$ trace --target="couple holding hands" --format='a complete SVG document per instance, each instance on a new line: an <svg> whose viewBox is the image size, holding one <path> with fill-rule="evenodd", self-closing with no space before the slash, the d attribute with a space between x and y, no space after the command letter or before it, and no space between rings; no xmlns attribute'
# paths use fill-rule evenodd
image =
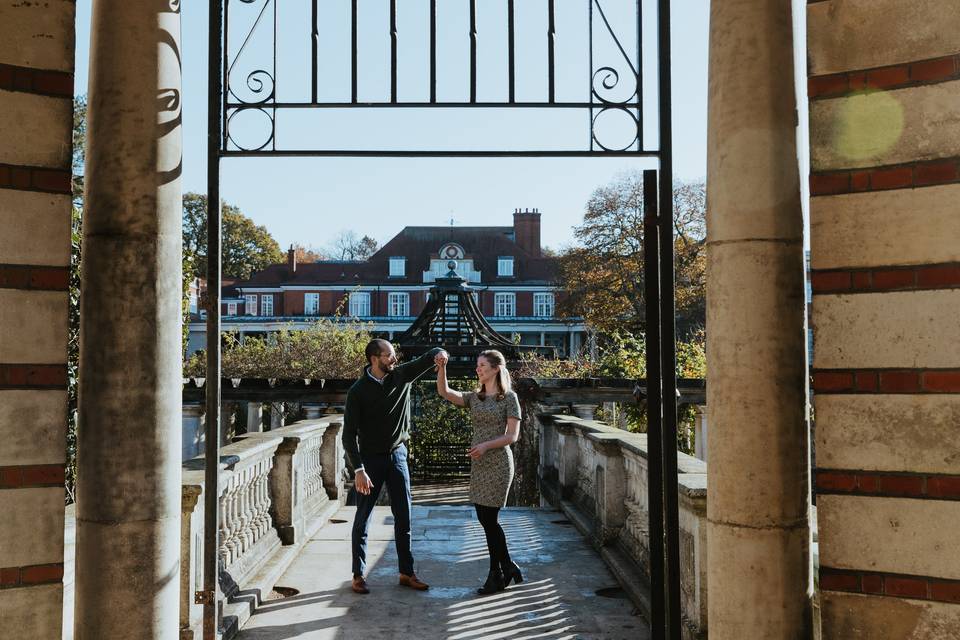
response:
<svg viewBox="0 0 960 640"><path fill-rule="evenodd" d="M470 409L473 429L472 445L467 453L471 459L469 496L485 534L489 555L490 571L478 594L492 594L523 580L520 568L510 558L504 532L499 523L499 511L505 504L514 473L514 460L509 446L519 437L520 407L503 355L496 350L483 351L476 360L478 390L468 392L454 391L448 386L446 372L449 355L444 349L436 348L407 363L399 364L392 343L376 338L368 343L365 352L368 362L363 374L348 391L345 410L343 441L348 458L355 471L357 509L352 531L352 591L362 594L370 593L365 579L367 535L369 520L382 487L386 485L394 518L395 539L399 563L399 585L425 591L430 587L416 576L411 548L411 489L406 442L409 437L411 384L433 368L437 371L437 393L453 404Z"/></svg>

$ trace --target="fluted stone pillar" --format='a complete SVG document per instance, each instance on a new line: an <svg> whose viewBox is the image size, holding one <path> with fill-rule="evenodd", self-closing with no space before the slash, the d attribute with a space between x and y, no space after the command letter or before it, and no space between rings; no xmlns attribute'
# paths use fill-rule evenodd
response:
<svg viewBox="0 0 960 640"><path fill-rule="evenodd" d="M708 453L708 533L709 633L712 640L809 638L809 591L810 587L808 457L805 384L805 339L802 222L797 156L792 20L790 3L755 0L713 0L711 10L708 140L708 203L707 327L709 375L707 412L711 432Z"/></svg>
<svg viewBox="0 0 960 640"><path fill-rule="evenodd" d="M305 419L310 420L318 419L323 416L324 405L319 403L304 403L302 407Z"/></svg>
<svg viewBox="0 0 960 640"><path fill-rule="evenodd" d="M271 404L270 417L270 424L271 430L285 426L284 407L284 403L276 402Z"/></svg>
<svg viewBox="0 0 960 640"><path fill-rule="evenodd" d="M258 402L249 402L247 405L247 422L246 433L257 433L263 431L263 416L262 403Z"/></svg>
<svg viewBox="0 0 960 640"><path fill-rule="evenodd" d="M94 0L92 18L82 284L76 564L75 639L79 640L177 639L178 633L181 419L181 243L180 20L177 3L169 0Z"/></svg>

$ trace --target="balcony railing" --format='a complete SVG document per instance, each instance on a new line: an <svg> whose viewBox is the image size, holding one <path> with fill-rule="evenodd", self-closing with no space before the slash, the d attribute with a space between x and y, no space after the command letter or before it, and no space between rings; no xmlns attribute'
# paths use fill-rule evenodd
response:
<svg viewBox="0 0 960 640"><path fill-rule="evenodd" d="M220 588L226 600L223 609L226 629L230 632L242 625L309 538L345 502L343 450L341 436L342 416L332 415L240 437L236 441L221 448L219 493L219 550ZM195 602L194 594L202 588L202 564L204 537L203 499L203 457L185 461L182 477L180 616L181 638L199 638L203 606Z"/></svg>

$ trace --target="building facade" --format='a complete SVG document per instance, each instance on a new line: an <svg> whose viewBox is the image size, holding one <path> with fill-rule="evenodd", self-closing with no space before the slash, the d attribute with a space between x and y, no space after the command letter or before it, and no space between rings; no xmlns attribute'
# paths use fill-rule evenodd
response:
<svg viewBox="0 0 960 640"><path fill-rule="evenodd" d="M355 319L371 325L374 333L390 339L407 329L423 309L436 278L447 273L454 262L456 272L474 288L478 306L495 330L524 344L554 346L562 356L578 353L587 342L586 328L582 320L557 317L556 308L561 291L556 288L557 258L543 255L541 244L541 214L536 210L515 210L512 226L463 227L406 227L365 261L328 261L298 264L292 248L285 264L272 265L244 280L222 288L222 330L237 333L241 338L273 332L285 327L304 328L321 318ZM205 347L205 323L191 322L189 351Z"/></svg>

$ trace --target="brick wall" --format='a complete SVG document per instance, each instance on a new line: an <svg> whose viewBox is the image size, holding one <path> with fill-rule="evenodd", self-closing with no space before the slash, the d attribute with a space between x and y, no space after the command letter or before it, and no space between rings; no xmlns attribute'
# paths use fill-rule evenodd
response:
<svg viewBox="0 0 960 640"><path fill-rule="evenodd" d="M0 628L18 637L53 640L61 637L64 536L64 480L67 372L66 368L71 196L71 147L75 3L68 0L28 3L17 0L0 0L0 169L0 425L0 586Z"/></svg>
<svg viewBox="0 0 960 640"><path fill-rule="evenodd" d="M960 637L960 556L956 551L956 533L960 528L960 332L960 136L960 11L955 0L923 0L907 3L890 0L825 0L808 4L808 37L811 161L811 245L814 346L813 381L816 421L816 480L820 544L820 578L824 639L922 638L934 640Z"/></svg>

